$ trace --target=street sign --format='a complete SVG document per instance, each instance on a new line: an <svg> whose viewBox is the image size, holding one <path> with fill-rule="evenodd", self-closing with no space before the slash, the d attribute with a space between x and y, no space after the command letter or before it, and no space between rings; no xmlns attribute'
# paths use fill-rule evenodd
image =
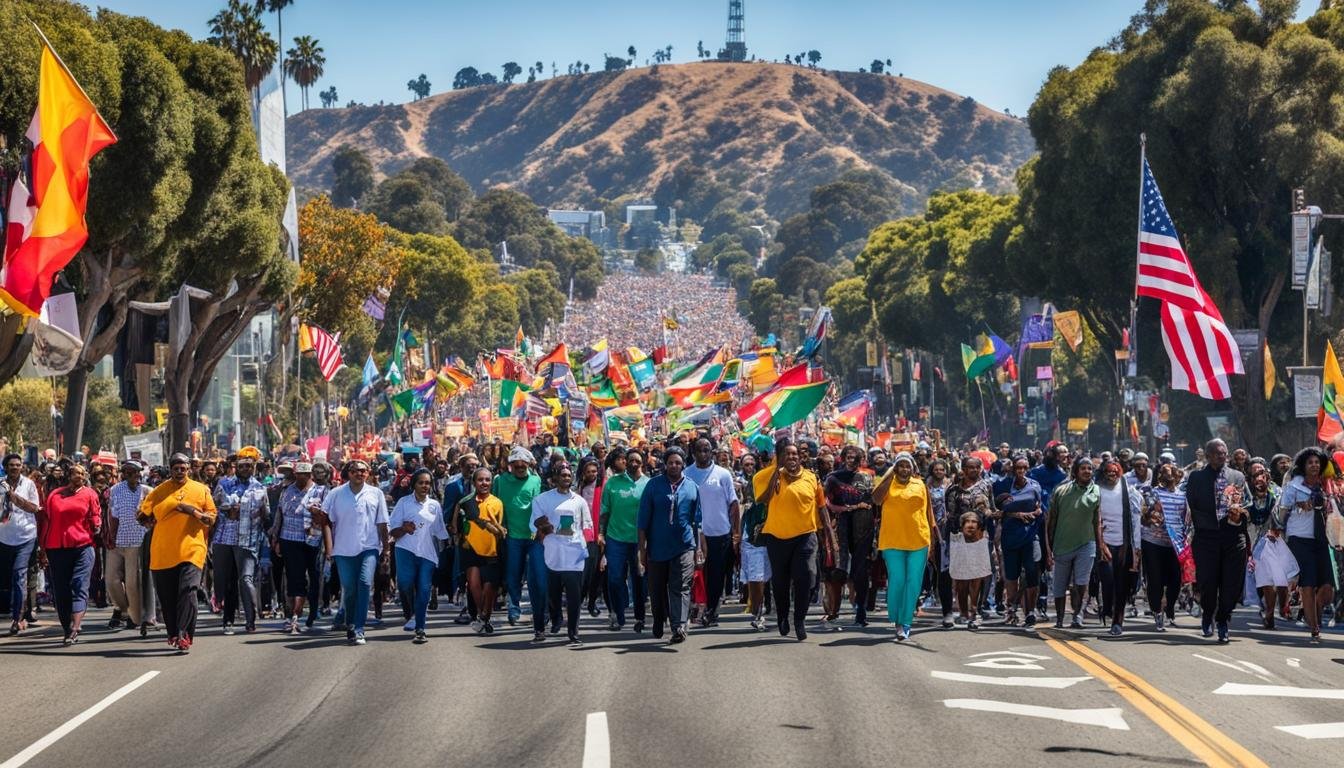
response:
<svg viewBox="0 0 1344 768"><path fill-rule="evenodd" d="M1297 290L1306 287L1308 269L1310 262L1311 243L1310 239L1315 217L1320 216L1320 209L1314 206L1292 214L1292 287Z"/></svg>
<svg viewBox="0 0 1344 768"><path fill-rule="evenodd" d="M1322 382L1323 368L1319 366L1291 366L1287 368L1291 380L1294 397L1295 418L1315 418L1322 404Z"/></svg>
<svg viewBox="0 0 1344 768"><path fill-rule="evenodd" d="M1231 330L1232 335L1239 348L1240 354L1244 365L1248 364L1252 358L1260 353L1259 340L1260 342L1259 330L1255 328L1249 329L1235 329Z"/></svg>

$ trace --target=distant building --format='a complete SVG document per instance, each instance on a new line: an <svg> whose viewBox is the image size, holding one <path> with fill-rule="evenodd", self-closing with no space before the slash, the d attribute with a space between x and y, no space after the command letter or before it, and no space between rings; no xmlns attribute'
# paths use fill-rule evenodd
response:
<svg viewBox="0 0 1344 768"><path fill-rule="evenodd" d="M626 206L626 218L625 222L627 226L634 226L642 224L652 224L656 223L657 206L650 204L632 204Z"/></svg>
<svg viewBox="0 0 1344 768"><path fill-rule="evenodd" d="M610 234L605 220L605 212L599 211L548 209L547 214L549 219L569 236L586 238L598 245L604 245L608 243Z"/></svg>

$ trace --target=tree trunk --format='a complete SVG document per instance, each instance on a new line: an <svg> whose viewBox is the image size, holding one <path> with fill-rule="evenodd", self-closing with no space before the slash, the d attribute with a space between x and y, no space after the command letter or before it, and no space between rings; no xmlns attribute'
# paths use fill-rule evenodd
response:
<svg viewBox="0 0 1344 768"><path fill-rule="evenodd" d="M1286 434L1278 425L1272 423L1263 398L1263 381L1264 369L1262 349L1258 346L1245 365L1244 386L1234 386L1230 404L1245 447L1254 454L1268 456L1286 449L1292 452L1295 435ZM1286 283L1286 272L1280 271L1265 292L1257 309L1256 320L1260 343L1268 344L1268 330L1273 311Z"/></svg>

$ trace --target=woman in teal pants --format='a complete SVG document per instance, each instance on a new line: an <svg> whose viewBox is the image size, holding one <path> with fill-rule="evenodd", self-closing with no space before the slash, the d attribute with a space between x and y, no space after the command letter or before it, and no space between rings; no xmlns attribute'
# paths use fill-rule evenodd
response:
<svg viewBox="0 0 1344 768"><path fill-rule="evenodd" d="M887 606L889 619L897 628L895 640L899 642L909 638L931 540L931 532L935 527L930 495L922 479L914 474L915 462L909 452L900 452L874 490L873 497L879 507L878 546L888 571Z"/></svg>

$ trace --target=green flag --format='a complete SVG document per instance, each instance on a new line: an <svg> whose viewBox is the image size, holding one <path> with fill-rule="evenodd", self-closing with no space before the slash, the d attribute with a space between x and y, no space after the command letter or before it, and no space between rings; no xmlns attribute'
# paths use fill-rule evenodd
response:
<svg viewBox="0 0 1344 768"><path fill-rule="evenodd" d="M519 382L509 379L500 380L499 398L497 406L497 417L502 418L509 418L513 416L516 403L522 393L529 390Z"/></svg>
<svg viewBox="0 0 1344 768"><path fill-rule="evenodd" d="M823 381L792 387L787 387L780 391L780 397L771 399L769 405L771 413L770 427L774 429L781 429L804 420L815 411L825 397L830 385L829 381Z"/></svg>
<svg viewBox="0 0 1344 768"><path fill-rule="evenodd" d="M391 401L396 418L400 419L405 417L416 410L417 404L417 392L413 389L408 389L391 397Z"/></svg>

